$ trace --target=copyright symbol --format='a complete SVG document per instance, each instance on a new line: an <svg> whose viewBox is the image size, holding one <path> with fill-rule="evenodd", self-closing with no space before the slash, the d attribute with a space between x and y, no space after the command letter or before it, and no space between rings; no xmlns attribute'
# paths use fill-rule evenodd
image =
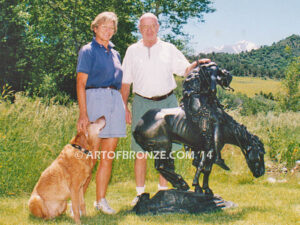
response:
<svg viewBox="0 0 300 225"><path fill-rule="evenodd" d="M75 154L75 158L78 159L82 159L83 157L83 153L79 151L76 151Z"/></svg>

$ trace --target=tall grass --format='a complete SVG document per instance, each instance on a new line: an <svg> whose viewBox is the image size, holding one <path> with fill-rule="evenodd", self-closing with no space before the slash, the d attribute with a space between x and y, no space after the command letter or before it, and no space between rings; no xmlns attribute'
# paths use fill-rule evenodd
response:
<svg viewBox="0 0 300 225"><path fill-rule="evenodd" d="M76 133L76 123L78 116L78 108L76 104L69 106L62 106L55 104L43 104L40 99L33 100L17 93L14 105L6 102L0 103L0 155L1 159L0 166L0 195L12 195L24 192L31 192L41 173L55 159L62 149ZM236 111L230 112L237 121L247 125L249 131L259 136L265 144L267 152L267 156L276 161L285 164L290 167L294 165L296 159L300 159L299 150L300 130L300 114L296 112L277 113L271 112L248 116L242 116ZM111 183L124 182L134 179L134 158L127 159L123 157L119 157L114 160ZM175 161L176 171L186 178L191 178L194 170L191 164L191 160L178 159ZM127 130L127 137L119 140L117 151L130 152L130 128L128 125ZM158 177L158 174L154 167L154 159L148 160L147 180L156 181ZM226 149L225 147L222 154L226 154ZM226 160L230 160L230 156Z"/></svg>
<svg viewBox="0 0 300 225"><path fill-rule="evenodd" d="M42 103L40 99L32 100L17 93L14 105L5 103L0 104L0 150L1 148L0 179L1 185L0 194L13 194L22 191L26 192L31 191L40 174L52 161L58 154L62 148L70 139L75 133L75 124L77 116L77 109L76 105L66 107L54 104L47 105Z"/></svg>

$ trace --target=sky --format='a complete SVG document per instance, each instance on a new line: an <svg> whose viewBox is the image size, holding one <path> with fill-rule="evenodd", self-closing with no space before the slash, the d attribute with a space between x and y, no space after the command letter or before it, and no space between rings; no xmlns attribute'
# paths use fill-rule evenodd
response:
<svg viewBox="0 0 300 225"><path fill-rule="evenodd" d="M277 42L293 34L297 34L300 35L300 0L213 0L213 6L216 10L214 13L204 14L205 23L201 23L195 20L190 20L184 28L185 32L193 36L189 43L189 47L193 49L195 53L199 53L202 49L224 45L231 45L243 40L252 42L259 46L264 45L272 45L272 43Z"/></svg>

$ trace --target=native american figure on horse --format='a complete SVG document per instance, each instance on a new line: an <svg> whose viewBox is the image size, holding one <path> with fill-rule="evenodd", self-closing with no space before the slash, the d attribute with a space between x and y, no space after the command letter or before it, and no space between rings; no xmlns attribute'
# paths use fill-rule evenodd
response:
<svg viewBox="0 0 300 225"><path fill-rule="evenodd" d="M202 134L202 138L199 142L207 153L211 150L216 150L215 155L216 153L215 163L224 169L229 171L229 168L221 157L220 149L218 148L219 140L219 134L220 124L224 117L223 112L223 107L219 102L216 95L217 91L217 84L224 88L228 88L232 78L228 71L218 69L217 65L213 62L208 64L204 64L198 67L187 77L183 83L183 98L181 101L181 105L186 113L187 122L195 132L199 132Z"/></svg>

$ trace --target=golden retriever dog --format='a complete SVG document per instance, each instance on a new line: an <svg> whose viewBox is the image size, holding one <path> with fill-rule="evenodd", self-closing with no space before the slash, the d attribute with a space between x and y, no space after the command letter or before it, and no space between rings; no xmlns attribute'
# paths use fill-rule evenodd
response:
<svg viewBox="0 0 300 225"><path fill-rule="evenodd" d="M35 216L46 219L50 219L60 215L66 211L67 205L67 200L71 197L72 204L72 208L74 215L74 219L76 223L80 223L80 212L84 216L86 212L84 198L84 194L89 182L95 162L93 151L93 144L98 137L98 135L105 125L105 118L102 116L94 122L90 123L87 128L87 133L80 132L71 140L70 144L66 145L60 154L46 170L42 174L34 188L28 203L30 212Z"/></svg>

